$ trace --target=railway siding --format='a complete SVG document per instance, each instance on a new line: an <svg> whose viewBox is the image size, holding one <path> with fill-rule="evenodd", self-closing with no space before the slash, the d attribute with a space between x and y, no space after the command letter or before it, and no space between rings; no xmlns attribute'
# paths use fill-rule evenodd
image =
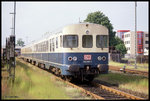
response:
<svg viewBox="0 0 150 101"><path fill-rule="evenodd" d="M121 67L113 66L109 65L109 69L112 70L116 71L120 71L132 74L139 74L139 75L148 77L149 75L149 73L145 71L134 70L130 69L125 69L124 71L120 69L123 69Z"/></svg>

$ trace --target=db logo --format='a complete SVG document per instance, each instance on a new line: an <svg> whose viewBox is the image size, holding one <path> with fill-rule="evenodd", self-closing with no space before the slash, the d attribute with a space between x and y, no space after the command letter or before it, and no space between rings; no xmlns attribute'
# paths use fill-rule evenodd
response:
<svg viewBox="0 0 150 101"><path fill-rule="evenodd" d="M91 55L84 55L84 60L91 60Z"/></svg>

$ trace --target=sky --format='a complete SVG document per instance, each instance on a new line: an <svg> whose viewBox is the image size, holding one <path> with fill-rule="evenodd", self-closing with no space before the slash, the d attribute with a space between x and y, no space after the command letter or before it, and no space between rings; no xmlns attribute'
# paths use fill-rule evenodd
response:
<svg viewBox="0 0 150 101"><path fill-rule="evenodd" d="M16 34L15 32L16 38L16 42L20 37L26 43L24 44L28 44L34 41L34 40L38 40L42 37L43 37L46 32L51 32L59 30L65 26L69 24L72 24L79 23L79 18L81 22L85 20L86 19L88 14L94 12L99 11L103 12L103 14L109 18L111 24L113 25L114 31L121 30L128 30L135 31L135 1L115 2L97 2L99 1L93 2L74 2L43 2L27 2L23 1L25 2L16 2ZM13 18L13 14L9 14L13 12L14 12L14 2L1 2L1 32L2 40L1 45L4 46L6 41L6 37L8 37L12 34L12 30L9 28L12 28ZM149 2L147 1L138 1L137 4L137 30L140 31L145 31L149 32L149 28L148 24L149 20Z"/></svg>

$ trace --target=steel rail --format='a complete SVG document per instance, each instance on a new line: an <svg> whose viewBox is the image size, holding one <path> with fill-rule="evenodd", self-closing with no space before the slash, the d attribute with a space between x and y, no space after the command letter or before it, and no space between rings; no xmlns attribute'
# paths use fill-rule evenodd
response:
<svg viewBox="0 0 150 101"><path fill-rule="evenodd" d="M148 77L148 75L149 73L145 71L134 70L130 69L125 69L124 71L129 73L136 74L137 74ZM120 71L121 68L122 70L122 68L115 66L109 66L109 69L112 70L116 71Z"/></svg>
<svg viewBox="0 0 150 101"><path fill-rule="evenodd" d="M142 98L129 94L122 91L117 90L109 87L105 86L104 85L93 82L92 83L92 84L101 88L102 89L104 89L115 94L123 96L130 99L139 100L144 100L144 98Z"/></svg>

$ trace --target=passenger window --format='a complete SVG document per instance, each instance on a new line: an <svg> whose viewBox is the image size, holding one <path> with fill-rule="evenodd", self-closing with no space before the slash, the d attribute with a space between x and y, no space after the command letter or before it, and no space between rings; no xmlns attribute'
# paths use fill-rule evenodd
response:
<svg viewBox="0 0 150 101"><path fill-rule="evenodd" d="M55 51L55 47L54 38L52 40L52 51Z"/></svg>
<svg viewBox="0 0 150 101"><path fill-rule="evenodd" d="M96 44L97 48L107 48L108 46L108 36L106 35L97 35L96 38Z"/></svg>
<svg viewBox="0 0 150 101"><path fill-rule="evenodd" d="M60 37L60 46L61 48L63 43L62 38L62 34Z"/></svg>
<svg viewBox="0 0 150 101"><path fill-rule="evenodd" d="M85 48L92 48L93 46L93 40L92 35L83 35L82 40L82 47Z"/></svg>
<svg viewBox="0 0 150 101"><path fill-rule="evenodd" d="M48 51L48 41L46 41L46 51Z"/></svg>
<svg viewBox="0 0 150 101"><path fill-rule="evenodd" d="M58 37L56 37L56 48L58 48Z"/></svg>
<svg viewBox="0 0 150 101"><path fill-rule="evenodd" d="M50 53L52 51L51 42L51 38L50 41Z"/></svg>

